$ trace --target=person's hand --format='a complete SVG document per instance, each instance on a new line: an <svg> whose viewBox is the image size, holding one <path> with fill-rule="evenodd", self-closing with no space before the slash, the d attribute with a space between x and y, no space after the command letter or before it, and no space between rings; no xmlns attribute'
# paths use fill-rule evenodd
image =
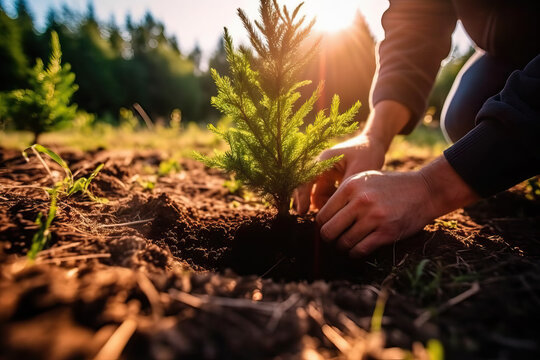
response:
<svg viewBox="0 0 540 360"><path fill-rule="evenodd" d="M386 148L379 140L365 135L360 135L322 152L319 156L319 160L326 160L336 156L343 155L342 159L335 164L333 168L320 175L315 181L305 184L296 189L295 194L296 209L298 213L303 214L307 212L311 203L315 208L320 209L336 191L336 184L341 182L353 174L368 170L377 170L381 168L384 162Z"/></svg>
<svg viewBox="0 0 540 360"><path fill-rule="evenodd" d="M353 257L363 257L382 245L389 244L414 234L435 218L477 200L477 196L442 157L418 172L384 173L376 171L363 172L347 178L319 212L316 219L321 228L321 238L326 241L336 241L337 248L348 252Z"/></svg>
<svg viewBox="0 0 540 360"><path fill-rule="evenodd" d="M384 173L376 171L367 171L352 176L346 179L317 215L316 220L320 226L321 238L325 241L331 241L336 240L336 246L339 250L348 251L352 257L361 257L368 254L381 245L388 244L410 235L419 230L434 217L435 212L427 186L421 175L417 172L405 173Z"/></svg>
<svg viewBox="0 0 540 360"><path fill-rule="evenodd" d="M385 154L394 136L403 128L410 118L411 114L408 108L394 100L383 100L376 104L369 117L361 135L339 144L321 153L318 159L326 160L335 156L344 155L342 159L330 170L320 175L315 181L298 187L295 192L296 211L300 214L305 214L312 204L315 209L321 209L336 189L336 185L353 174L368 170L378 170L383 166Z"/></svg>

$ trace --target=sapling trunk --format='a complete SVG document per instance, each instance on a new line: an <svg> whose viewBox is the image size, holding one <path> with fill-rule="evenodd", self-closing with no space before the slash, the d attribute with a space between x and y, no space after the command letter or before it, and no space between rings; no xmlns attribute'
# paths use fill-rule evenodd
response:
<svg viewBox="0 0 540 360"><path fill-rule="evenodd" d="M310 81L300 81L299 76L317 51L318 42L311 46L302 45L313 27L314 20L305 26L305 17L298 16L302 3L291 12L285 6L280 8L276 0L260 0L261 19L253 23L240 8L238 13L248 33L253 50L244 48L236 49L226 28L224 42L231 76L220 76L215 69L210 69L219 94L212 98L212 104L225 115L232 119L232 127L224 129L210 128L228 143L230 150L223 153L216 153L215 157L196 156L210 167L216 167L235 174L236 178L262 195L272 196L279 216L288 215L292 193L296 187L312 180L321 173L331 168L341 157L336 157L322 161L316 161L317 155L328 146L330 139L351 133L357 129L357 123L353 120L360 107L359 101L343 114L339 114L339 96L334 96L328 116L324 110L317 113L313 122L305 126L304 119L312 110L322 91L322 85L318 86L311 96L299 106L295 104L301 97L298 89L310 83Z"/></svg>
<svg viewBox="0 0 540 360"><path fill-rule="evenodd" d="M39 138L41 134L42 133L33 133L33 140L32 144L38 144L39 142Z"/></svg>
<svg viewBox="0 0 540 360"><path fill-rule="evenodd" d="M281 198L275 200L277 209L278 209L278 216L282 217L286 217L290 215L290 196L289 196Z"/></svg>

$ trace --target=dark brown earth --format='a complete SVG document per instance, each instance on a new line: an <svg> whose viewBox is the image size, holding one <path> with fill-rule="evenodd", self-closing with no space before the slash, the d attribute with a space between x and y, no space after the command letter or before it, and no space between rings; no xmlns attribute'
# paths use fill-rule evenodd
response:
<svg viewBox="0 0 540 360"><path fill-rule="evenodd" d="M231 194L224 184L225 177L191 160L181 160L182 171L157 178L154 190L144 190L140 180L148 180L165 156L158 152L62 152L62 156L79 176L88 176L101 161L106 166L90 187L96 195L109 198L109 204L98 204L78 195L59 201L57 216L52 225L52 240L31 265L26 259L38 213L48 211L48 196L39 188L53 184L36 158L27 164L17 151L0 150L0 359L77 359L92 358L111 359L120 356L127 359L316 359L320 358L367 359L403 358L406 354L393 346L413 351L416 359L427 359L424 348L430 339L442 341L447 359L540 359L540 202L523 185L436 220L417 235L376 252L366 260L353 262L319 241L312 215L281 220L249 193ZM369 332L377 298L385 306L381 332ZM408 170L420 166L426 159L412 158L388 163L389 169Z"/></svg>

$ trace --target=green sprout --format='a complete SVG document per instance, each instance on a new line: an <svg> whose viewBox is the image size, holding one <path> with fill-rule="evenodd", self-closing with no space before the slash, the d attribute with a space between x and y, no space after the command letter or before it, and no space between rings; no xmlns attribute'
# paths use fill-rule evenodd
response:
<svg viewBox="0 0 540 360"><path fill-rule="evenodd" d="M381 333L383 329L382 328L383 318L386 304L389 295L387 288L382 288L376 301L375 307L372 315L370 333L375 335ZM444 348L442 344L439 340L433 338L428 340L427 345L423 348L424 354L428 356L427 358L431 360L444 360ZM410 351L404 351L404 360L413 360L418 358ZM424 262L421 269L425 266Z"/></svg>
<svg viewBox="0 0 540 360"><path fill-rule="evenodd" d="M229 179L224 181L223 186L228 190L230 194L236 194L240 192L242 188L243 184L243 182L242 181L237 179L231 174L229 178Z"/></svg>
<svg viewBox="0 0 540 360"><path fill-rule="evenodd" d="M140 177L137 181L139 185L143 188L143 191L153 191L156 185L156 181L151 179L141 179Z"/></svg>
<svg viewBox="0 0 540 360"><path fill-rule="evenodd" d="M459 224L457 220L450 220L446 221L446 220L437 219L434 222L442 227L449 229L457 229Z"/></svg>
<svg viewBox="0 0 540 360"><path fill-rule="evenodd" d="M30 149L36 156L47 171L52 180L53 176L51 170L40 154L45 154L62 167L65 173L65 177L60 181L55 183L52 188L44 188L50 197L50 203L47 218L43 219L44 215L40 212L35 222L39 226L38 231L33 235L31 247L27 254L27 258L32 261L36 258L37 254L42 250L51 238L50 227L56 215L57 209L57 202L60 196L68 197L79 192L96 202L103 203L109 202L106 198L101 198L94 195L89 189L91 183L105 165L100 164L91 174L88 178L82 177L75 179L71 171L64 160L57 154L51 150L39 144L35 144L22 152L25 161L30 161L27 152Z"/></svg>
<svg viewBox="0 0 540 360"><path fill-rule="evenodd" d="M91 199L93 201L100 203L107 203L108 199L95 196L90 190L89 187L93 180L103 168L104 164L100 164L91 174L88 178L82 177L75 179L66 162L57 154L53 151L39 144L35 144L23 151L23 157L29 162L29 158L27 152L30 149L37 157L52 178L52 173L49 167L45 162L40 154L45 154L51 158L55 162L62 167L65 173L65 177L60 181L55 183L53 188L46 188L46 191L50 194L53 192L68 197L79 192Z"/></svg>
<svg viewBox="0 0 540 360"><path fill-rule="evenodd" d="M539 177L535 177L528 180L527 179L526 190L526 198L530 200L536 200L540 199L540 179Z"/></svg>
<svg viewBox="0 0 540 360"><path fill-rule="evenodd" d="M437 292L440 287L441 280L441 276L442 276L440 267L438 266L436 271L428 271L427 266L431 261L428 259L422 259L416 266L413 272L407 270L406 272L411 288L412 293L421 298L424 299L433 295Z"/></svg>
<svg viewBox="0 0 540 360"><path fill-rule="evenodd" d="M47 217L43 222L43 214L44 213L40 212L35 222L39 227L38 230L34 235L32 239L32 243L30 249L27 254L27 259L34 261L37 255L44 247L49 241L51 237L51 234L49 229L54 218L55 218L57 209L57 203L58 193L53 189L49 196L51 200Z"/></svg>
<svg viewBox="0 0 540 360"><path fill-rule="evenodd" d="M158 169L158 176L161 177L166 176L170 174L175 173L181 170L182 170L182 166L180 164L176 159L172 158L169 159L165 160L164 160L160 162Z"/></svg>
<svg viewBox="0 0 540 360"><path fill-rule="evenodd" d="M374 333L380 332L382 329L383 316L388 295L387 290L383 289L377 299L374 311L373 312L371 320L371 332Z"/></svg>

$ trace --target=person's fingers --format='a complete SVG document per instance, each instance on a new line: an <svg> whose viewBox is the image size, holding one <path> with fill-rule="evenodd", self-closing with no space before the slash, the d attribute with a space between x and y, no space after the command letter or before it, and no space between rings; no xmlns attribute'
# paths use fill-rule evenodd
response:
<svg viewBox="0 0 540 360"><path fill-rule="evenodd" d="M333 195L336 191L336 182L341 179L339 172L335 169L331 169L320 176L317 180L313 189L311 198L311 202L316 209L322 209L327 202Z"/></svg>
<svg viewBox="0 0 540 360"><path fill-rule="evenodd" d="M328 200L336 191L336 183L341 181L346 167L344 160L343 158L342 160L335 163L333 167L325 172L316 180L316 184L311 197L311 202L316 209L320 209L325 205ZM342 155L341 152L330 149L322 152L318 157L317 161L322 161L327 160L335 156Z"/></svg>
<svg viewBox="0 0 540 360"><path fill-rule="evenodd" d="M316 183L311 196L311 201L315 209L321 209L327 202L334 193L335 193L336 189L334 177L329 175L324 174Z"/></svg>
<svg viewBox="0 0 540 360"><path fill-rule="evenodd" d="M370 222L364 221L357 216L354 220L357 220L352 227L345 232L337 239L336 246L339 250L345 251L349 250L353 248L366 237L375 229L376 225Z"/></svg>
<svg viewBox="0 0 540 360"><path fill-rule="evenodd" d="M328 221L341 209L348 203L352 190L350 186L340 186L335 192L320 209L316 217L316 221L321 225L324 225Z"/></svg>
<svg viewBox="0 0 540 360"><path fill-rule="evenodd" d="M296 189L294 198L297 212L300 214L305 214L310 209L310 205L313 204L315 208L319 209L323 206L336 190L335 184L337 180L341 179L340 172L340 164L335 164L333 168L323 173L315 180L309 183L301 185ZM328 150L321 153L318 157L318 161L323 161L335 156L334 152Z"/></svg>
<svg viewBox="0 0 540 360"><path fill-rule="evenodd" d="M330 241L336 239L352 225L353 225L356 218L356 214L350 205L346 205L345 207L341 209L327 222L322 226L320 230L321 238L326 241Z"/></svg>
<svg viewBox="0 0 540 360"><path fill-rule="evenodd" d="M317 161L322 161L327 160L335 156L340 155L342 154L332 149L327 149L319 154L317 157Z"/></svg>
<svg viewBox="0 0 540 360"><path fill-rule="evenodd" d="M300 186L295 190L295 196L296 210L298 214L304 214L308 212L310 205L310 200L313 186L315 182L311 182L307 183Z"/></svg>
<svg viewBox="0 0 540 360"><path fill-rule="evenodd" d="M343 176L341 180L342 183L344 181L351 176L356 174L362 171L358 171L358 169L352 166L350 166L346 168Z"/></svg>
<svg viewBox="0 0 540 360"><path fill-rule="evenodd" d="M361 241L354 246L349 252L349 256L355 258L360 258L364 257L368 255L381 246L390 242L393 240L387 235L377 231L374 231L368 235Z"/></svg>

